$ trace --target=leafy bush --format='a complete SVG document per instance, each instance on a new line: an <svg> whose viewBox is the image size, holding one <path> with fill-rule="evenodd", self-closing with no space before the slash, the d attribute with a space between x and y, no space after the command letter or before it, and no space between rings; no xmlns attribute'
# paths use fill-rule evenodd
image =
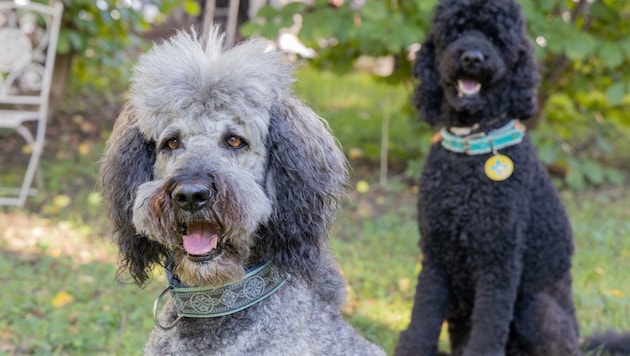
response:
<svg viewBox="0 0 630 356"><path fill-rule="evenodd" d="M69 78L73 91L90 93L95 95L112 94L112 87L118 89L122 86L126 86L130 65L136 57L149 43L140 36L151 28L151 24L163 22L174 9L182 6L190 15L198 15L200 11L198 2L191 0L180 1L174 0L153 0L140 2L128 0L118 1L96 0L63 0L64 11L57 51L61 55L71 56L72 68Z"/></svg>

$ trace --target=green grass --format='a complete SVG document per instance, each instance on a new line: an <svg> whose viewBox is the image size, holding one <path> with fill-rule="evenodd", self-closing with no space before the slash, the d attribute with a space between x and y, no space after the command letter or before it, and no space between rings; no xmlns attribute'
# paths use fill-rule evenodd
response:
<svg viewBox="0 0 630 356"><path fill-rule="evenodd" d="M388 153L391 166L402 166L419 157L428 147L431 130L421 130L422 125L410 104L412 89L411 82L401 85L389 85L369 75L362 73L341 77L332 72L314 70L306 67L296 73L297 80L295 84L296 90L303 99L311 105L316 112L327 120L335 135L339 138L345 151L351 158L355 156L351 151L360 152L359 157L376 162L379 158L384 117L389 120Z"/></svg>
<svg viewBox="0 0 630 356"><path fill-rule="evenodd" d="M0 293L3 303L0 308L2 337L0 344L6 353L51 354L117 354L121 355L137 353L144 337L138 330L148 330L151 326L151 319L147 313L151 295L142 295L137 289L116 285L112 279L114 271L113 265L97 262L79 264L69 256L52 257L44 254L28 255L16 255L5 252L0 255L3 261L0 266L4 271L13 271L10 275L2 278L3 288Z"/></svg>
<svg viewBox="0 0 630 356"><path fill-rule="evenodd" d="M390 351L394 348L398 333L408 322L415 281L415 275L419 270L418 233L415 221L415 194L405 185L392 186L386 189L375 187L365 194L353 192L341 211L332 237L333 247L348 283L349 297L347 312L350 320L366 337Z"/></svg>
<svg viewBox="0 0 630 356"><path fill-rule="evenodd" d="M566 198L576 241L576 253L573 270L575 290L574 297L580 323L584 334L608 328L613 328L630 330L630 272L630 229L630 195L628 190L615 189L609 192L592 192L575 197Z"/></svg>

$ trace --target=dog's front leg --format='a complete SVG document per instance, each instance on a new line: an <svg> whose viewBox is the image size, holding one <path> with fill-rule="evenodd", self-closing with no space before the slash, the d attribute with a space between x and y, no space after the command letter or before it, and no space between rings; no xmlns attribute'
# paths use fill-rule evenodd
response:
<svg viewBox="0 0 630 356"><path fill-rule="evenodd" d="M445 318L448 309L450 297L447 280L442 267L437 264L429 263L426 258L423 262L423 267L418 277L415 299L410 323L407 329L401 333L395 351L396 356L416 355L431 356L437 354L438 344L438 340L442 323Z"/></svg>
<svg viewBox="0 0 630 356"><path fill-rule="evenodd" d="M475 295L473 311L471 318L471 329L469 341L464 350L463 356L494 356L505 355L505 351L516 300L518 287L521 275L521 265L520 253L501 256L499 263L493 263L490 268L482 272L475 284Z"/></svg>

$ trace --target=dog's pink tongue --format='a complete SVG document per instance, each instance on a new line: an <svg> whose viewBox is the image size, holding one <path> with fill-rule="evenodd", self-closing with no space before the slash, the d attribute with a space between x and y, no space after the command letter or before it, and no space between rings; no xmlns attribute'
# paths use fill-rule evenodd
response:
<svg viewBox="0 0 630 356"><path fill-rule="evenodd" d="M461 79L459 80L458 81L458 86L460 91L465 94L470 95L478 93L481 88L481 84L477 81L469 79Z"/></svg>
<svg viewBox="0 0 630 356"><path fill-rule="evenodd" d="M195 223L188 227L188 234L183 236L183 246L187 253L191 255L204 255L209 253L217 246L218 236L210 224L204 223Z"/></svg>

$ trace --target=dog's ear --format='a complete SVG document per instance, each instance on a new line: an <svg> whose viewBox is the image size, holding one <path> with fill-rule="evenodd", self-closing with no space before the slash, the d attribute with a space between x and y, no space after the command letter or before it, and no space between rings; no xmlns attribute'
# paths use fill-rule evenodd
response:
<svg viewBox="0 0 630 356"><path fill-rule="evenodd" d="M152 179L155 159L155 144L145 140L135 125L135 121L130 108L125 107L116 122L112 133L106 145L106 149L101 164L101 188L105 203L109 211L109 215L114 224L114 231L120 254L120 273L128 271L138 285L142 285L148 279L152 264L160 262L166 253L160 245L137 233L132 221L134 201L137 189L139 185Z"/></svg>
<svg viewBox="0 0 630 356"><path fill-rule="evenodd" d="M416 59L414 65L414 74L416 78L420 79L420 84L415 88L413 102L418 110L420 117L432 125L438 123L441 115L441 110L444 95L440 84L439 75L437 71L437 66L435 62L435 47L432 35L430 35L416 54Z"/></svg>
<svg viewBox="0 0 630 356"><path fill-rule="evenodd" d="M273 211L268 221L259 231L263 258L276 264L285 271L312 280L320 259L321 249L327 246L326 239L341 197L344 192L347 176L347 162L327 124L311 110L295 99L288 100L274 105L271 110L267 145L268 149L268 164L265 186L273 201Z"/></svg>
<svg viewBox="0 0 630 356"><path fill-rule="evenodd" d="M510 102L508 116L525 120L535 115L538 109L537 104L537 89L540 78L532 44L528 39L523 28L522 33L523 40L518 44L518 57L512 68L512 76L510 84L510 91L509 98Z"/></svg>

